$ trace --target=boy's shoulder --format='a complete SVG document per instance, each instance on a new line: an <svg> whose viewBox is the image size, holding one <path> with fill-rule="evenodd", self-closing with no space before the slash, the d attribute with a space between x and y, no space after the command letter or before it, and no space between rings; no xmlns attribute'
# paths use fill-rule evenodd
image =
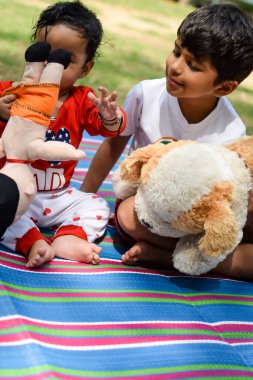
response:
<svg viewBox="0 0 253 380"><path fill-rule="evenodd" d="M165 88L166 83L166 79L164 76L163 78L149 79L144 80L139 83L144 88L161 88Z"/></svg>

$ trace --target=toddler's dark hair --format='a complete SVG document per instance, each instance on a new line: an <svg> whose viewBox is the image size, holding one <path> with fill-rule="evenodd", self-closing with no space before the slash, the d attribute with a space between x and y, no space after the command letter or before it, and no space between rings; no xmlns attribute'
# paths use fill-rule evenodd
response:
<svg viewBox="0 0 253 380"><path fill-rule="evenodd" d="M46 27L46 35L50 28L58 24L63 24L79 33L80 37L87 39L88 43L86 52L87 56L87 61L91 61L98 56L97 50L101 43L103 33L103 29L100 21L94 12L90 10L78 0L74 1L56 2L42 11L33 28L32 40L35 40L37 31L42 28Z"/></svg>
<svg viewBox="0 0 253 380"><path fill-rule="evenodd" d="M209 58L216 69L218 73L216 84L226 80L235 80L239 83L247 77L253 69L253 21L251 16L245 13L235 6L230 4L213 5L202 7L190 13L183 21L179 27L177 35L180 40L182 47L187 48L198 60Z"/></svg>

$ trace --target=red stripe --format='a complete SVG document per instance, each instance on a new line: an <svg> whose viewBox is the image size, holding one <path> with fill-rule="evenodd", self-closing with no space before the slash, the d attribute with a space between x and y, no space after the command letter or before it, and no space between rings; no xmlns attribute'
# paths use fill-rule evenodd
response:
<svg viewBox="0 0 253 380"><path fill-rule="evenodd" d="M10 159L6 159L6 162L13 163L26 164L30 164L32 161L17 159L12 159L8 158Z"/></svg>

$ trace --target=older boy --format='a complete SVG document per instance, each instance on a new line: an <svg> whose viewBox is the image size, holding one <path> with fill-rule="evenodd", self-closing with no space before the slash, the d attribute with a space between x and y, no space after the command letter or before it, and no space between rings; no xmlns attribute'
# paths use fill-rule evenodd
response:
<svg viewBox="0 0 253 380"><path fill-rule="evenodd" d="M132 89L127 96L124 108L128 117L127 127L122 137L113 140L109 139L105 140L98 152L83 185L82 189L86 191L96 191L101 182L124 148L129 138L133 135L131 149L136 149L165 137L172 137L178 139L191 139L218 144L224 144L237 138L245 133L245 126L225 96L231 93L251 72L253 68L253 19L233 5L213 5L208 7L203 7L189 14L183 21L178 30L175 48L166 61L166 77L162 79L143 81ZM117 219L122 230L137 242L121 257L124 264L133 265L140 262L155 265L170 265L171 259L167 252L174 249L176 240L156 236L148 231L138 220L134 208L134 197L130 197L120 204L117 211ZM235 276L249 276L253 274L245 260L241 245L236 252L228 260L220 265L217 271ZM103 163L107 162L99 176L98 163L103 153ZM253 266L253 248L249 253L249 246L246 246Z"/></svg>

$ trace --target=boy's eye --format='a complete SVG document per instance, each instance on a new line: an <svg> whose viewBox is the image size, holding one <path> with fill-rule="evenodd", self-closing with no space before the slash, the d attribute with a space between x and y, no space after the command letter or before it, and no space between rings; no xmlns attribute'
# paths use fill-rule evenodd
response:
<svg viewBox="0 0 253 380"><path fill-rule="evenodd" d="M189 62L188 64L191 70L194 71L201 71L200 66L199 68L195 62Z"/></svg>
<svg viewBox="0 0 253 380"><path fill-rule="evenodd" d="M180 51L179 50L175 48L173 51L173 53L175 57L179 57L180 55Z"/></svg>

